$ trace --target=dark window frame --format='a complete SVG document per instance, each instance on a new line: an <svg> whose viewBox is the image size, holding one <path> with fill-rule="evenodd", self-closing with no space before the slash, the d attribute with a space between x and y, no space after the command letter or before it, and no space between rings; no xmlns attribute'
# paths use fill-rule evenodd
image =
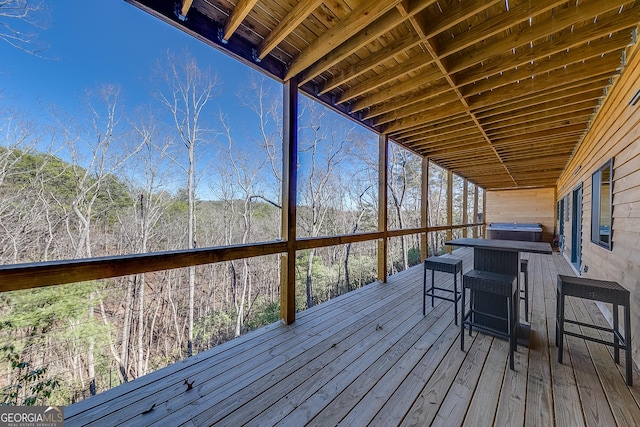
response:
<svg viewBox="0 0 640 427"><path fill-rule="evenodd" d="M613 220L613 162L614 158L611 158L592 174L592 195L591 218L591 242L608 250L612 250ZM605 197L609 202L604 206L605 210L608 206L608 211L605 217L609 219L605 225L603 222L603 201ZM603 175L608 178L608 186L603 190Z"/></svg>

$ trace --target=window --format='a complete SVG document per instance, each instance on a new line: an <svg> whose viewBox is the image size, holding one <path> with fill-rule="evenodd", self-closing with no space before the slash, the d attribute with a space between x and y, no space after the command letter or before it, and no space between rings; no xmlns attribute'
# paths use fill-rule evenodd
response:
<svg viewBox="0 0 640 427"><path fill-rule="evenodd" d="M613 158L609 160L592 175L592 204L591 227L591 241L610 250L612 246L612 196Z"/></svg>

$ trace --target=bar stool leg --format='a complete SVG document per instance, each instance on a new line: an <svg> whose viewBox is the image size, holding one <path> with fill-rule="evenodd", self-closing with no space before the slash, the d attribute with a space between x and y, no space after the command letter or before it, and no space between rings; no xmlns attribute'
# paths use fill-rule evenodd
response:
<svg viewBox="0 0 640 427"><path fill-rule="evenodd" d="M458 296L457 287L457 276L458 274L454 272L454 322L457 327L458 323L458 308L457 303L458 305L458 299L457 294Z"/></svg>
<svg viewBox="0 0 640 427"><path fill-rule="evenodd" d="M475 320L475 304L474 306L475 300L475 292L472 290L469 291L470 295L470 308L469 312L470 316L469 331L469 336L472 336L472 326Z"/></svg>
<svg viewBox="0 0 640 427"><path fill-rule="evenodd" d="M462 304L461 310L460 329L461 327L460 335L461 351L464 351L464 326L466 317L465 310L465 294L466 294L464 286L464 280L463 278L462 294L461 298Z"/></svg>
<svg viewBox="0 0 640 427"><path fill-rule="evenodd" d="M524 275L524 283L525 303L525 319L528 323L529 321L529 297L528 270L525 270Z"/></svg>
<svg viewBox="0 0 640 427"><path fill-rule="evenodd" d="M514 370L514 345L515 339L513 320L512 322L513 316L513 306L514 302L512 297L507 297L507 329L509 337L509 365L511 370ZM519 289L518 292L519 295Z"/></svg>
<svg viewBox="0 0 640 427"><path fill-rule="evenodd" d="M627 384L630 388L633 384L632 365L631 339L631 334L630 307L628 303L625 308L625 317L624 321L625 325L625 347L626 369Z"/></svg>
<svg viewBox="0 0 640 427"><path fill-rule="evenodd" d="M619 350L620 344L618 336L619 332L618 306L617 304L613 304L613 327L614 331L613 335L614 339L614 359L616 364L620 364L620 352Z"/></svg>
<svg viewBox="0 0 640 427"><path fill-rule="evenodd" d="M432 308L434 307L435 291L435 270L432 270L431 285L431 290L432 288L431 294L431 298Z"/></svg>
<svg viewBox="0 0 640 427"><path fill-rule="evenodd" d="M556 321L557 323L556 327L557 331L556 335L558 351L558 362L562 364L563 362L563 347L564 325L564 294L561 292L559 292L557 297L559 302L559 307Z"/></svg>
<svg viewBox="0 0 640 427"><path fill-rule="evenodd" d="M423 316L427 315L426 314L426 276L427 272L426 263L424 264L423 279Z"/></svg>

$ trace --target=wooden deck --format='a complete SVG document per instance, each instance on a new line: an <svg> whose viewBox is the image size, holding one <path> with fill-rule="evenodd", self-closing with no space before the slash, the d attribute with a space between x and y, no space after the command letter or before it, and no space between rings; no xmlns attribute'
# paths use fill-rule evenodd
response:
<svg viewBox="0 0 640 427"><path fill-rule="evenodd" d="M436 306L422 316L422 267L415 267L389 278L388 284L375 283L299 314L294 325L274 324L66 408L65 425L128 426L169 426L248 425L317 426L470 425L608 426L636 424L640 418L640 377L634 368L634 387L627 387L624 380L624 353L620 365L615 365L609 347L567 336L563 366L558 364L555 343L555 293L557 273L574 274L561 255L537 255L529 254L531 348L517 347L515 372L508 369L508 346L506 341L474 332L473 337L465 339L465 352L460 351L459 328L454 325L452 303L436 300ZM594 303L568 297L567 314L604 325L605 320ZM453 253L464 260L465 271L472 267L472 250L467 248ZM436 280L451 284L451 275L436 273Z"/></svg>

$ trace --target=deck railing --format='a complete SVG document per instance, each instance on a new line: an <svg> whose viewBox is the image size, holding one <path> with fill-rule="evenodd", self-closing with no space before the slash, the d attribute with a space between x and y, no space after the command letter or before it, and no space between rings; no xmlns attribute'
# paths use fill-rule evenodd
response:
<svg viewBox="0 0 640 427"><path fill-rule="evenodd" d="M117 277L207 264L283 253L287 252L287 242L283 241L267 242L150 253L111 256L92 258L16 264L0 266L0 292L18 290ZM342 244L355 243L378 240L384 237L384 232L368 232L333 236L310 238L300 238L296 240L296 250L302 250L332 246ZM483 227L481 222L472 224L450 225L434 227L391 230L386 232L387 238L441 231L450 231L475 227Z"/></svg>

